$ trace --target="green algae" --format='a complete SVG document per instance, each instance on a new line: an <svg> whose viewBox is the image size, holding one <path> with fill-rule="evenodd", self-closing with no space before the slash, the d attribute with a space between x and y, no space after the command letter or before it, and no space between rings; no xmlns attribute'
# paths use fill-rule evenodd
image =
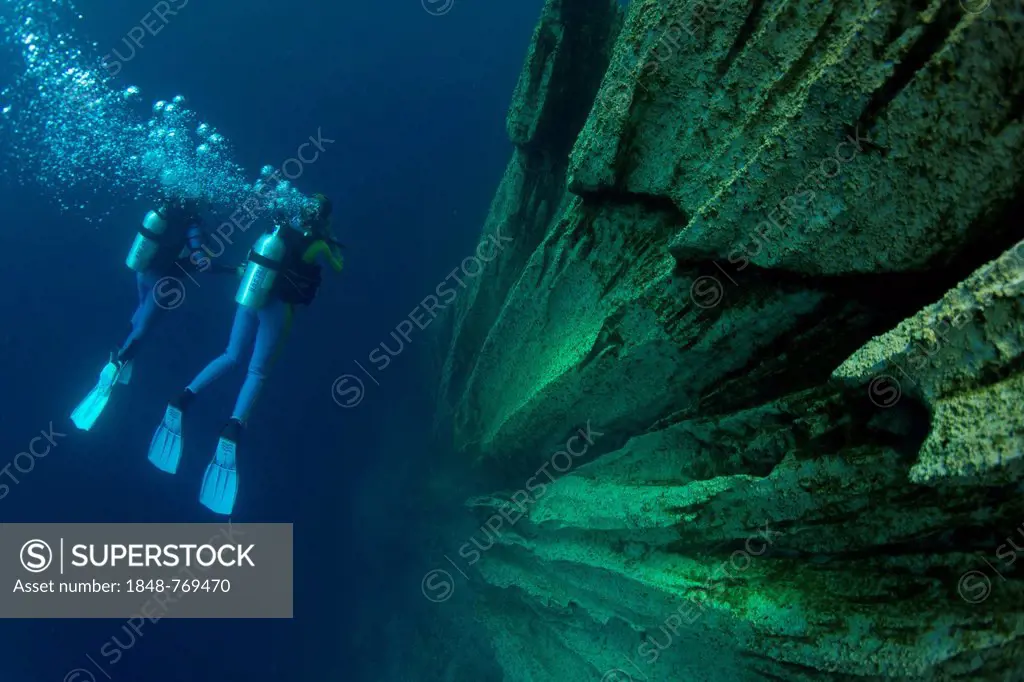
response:
<svg viewBox="0 0 1024 682"><path fill-rule="evenodd" d="M498 262L496 276L475 282L452 322L438 410L456 450L508 488L480 490L469 505L483 519L492 518L581 423L595 423L605 434L591 453L530 498L521 518L495 532L473 569L484 584L479 611L507 680L598 680L632 662L648 680L1013 680L1024 648L1024 584L1017 575L987 575L999 598L975 601L964 580L991 568L998 537L1024 519L1021 454L1024 320L1019 213L1024 204L1024 10L1008 2L972 12L953 0L901 3L894 0L729 0L699 7L682 0L632 0L623 18L614 4L549 0L534 37L507 121L515 152L484 229L508 224L518 241ZM684 606L699 615L648 663L651 638Z"/></svg>

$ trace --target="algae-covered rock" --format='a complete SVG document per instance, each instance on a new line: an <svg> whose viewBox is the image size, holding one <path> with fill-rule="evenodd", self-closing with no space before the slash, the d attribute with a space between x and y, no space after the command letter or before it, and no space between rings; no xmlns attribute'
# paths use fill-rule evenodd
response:
<svg viewBox="0 0 1024 682"><path fill-rule="evenodd" d="M449 429L453 448L476 466L482 483L468 503L481 527L459 551L479 588L476 608L507 681L648 680L1024 680L1024 580L1013 570L1024 547L1024 230L1024 11L1019 3L943 0L631 0L623 17L617 3L549 1L534 36L507 123L516 150L483 231L507 228L515 243L458 303L439 392L438 424Z"/></svg>
<svg viewBox="0 0 1024 682"><path fill-rule="evenodd" d="M501 235L508 240L488 272L486 285L474 280L457 302L451 333L451 350L447 355L439 395L443 402L454 402L469 375L473 358L486 338L509 288L515 284L524 266L546 234L553 217L562 212L567 199L564 181L568 152L586 118L622 18L616 0L550 0L536 29L508 119L508 130L516 149L492 203L484 228L485 235Z"/></svg>
<svg viewBox="0 0 1024 682"><path fill-rule="evenodd" d="M1024 433L1021 398L1024 393L1024 375L1018 371L1024 357L1024 242L1020 242L1000 257L987 264L937 302L878 338L872 340L835 371L836 378L865 382L873 399L886 408L902 397L904 390L927 405L931 413L931 429L910 476L916 482L959 481L966 485L1006 485L1024 479Z"/></svg>

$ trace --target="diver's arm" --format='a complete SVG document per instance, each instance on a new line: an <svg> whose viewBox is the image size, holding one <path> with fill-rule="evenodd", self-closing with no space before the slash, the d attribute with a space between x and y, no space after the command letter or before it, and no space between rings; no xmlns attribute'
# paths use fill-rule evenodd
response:
<svg viewBox="0 0 1024 682"><path fill-rule="evenodd" d="M234 274L241 277L241 268L244 266L236 265L231 265L213 262L211 265L210 271L217 274Z"/></svg>
<svg viewBox="0 0 1024 682"><path fill-rule="evenodd" d="M194 261L199 257L196 254L201 252L206 240L206 236L202 222L198 220L191 222L186 232L187 248Z"/></svg>
<svg viewBox="0 0 1024 682"><path fill-rule="evenodd" d="M211 272L217 274L235 274L238 270L238 265L229 265L217 262L205 254L210 252L205 247L207 236L201 221L197 221L189 226L187 233L187 247L190 254L186 260L199 272Z"/></svg>
<svg viewBox="0 0 1024 682"><path fill-rule="evenodd" d="M186 232L186 246L182 257L178 259L179 265L183 267L187 264L189 270L195 271L204 272L211 268L212 262L203 252L203 247L205 243L205 235L201 222L195 221L190 224Z"/></svg>
<svg viewBox="0 0 1024 682"><path fill-rule="evenodd" d="M305 253L303 259L307 263L313 263L319 256L324 256L331 267L336 272L341 272L343 267L343 260L340 256L336 256L332 250L330 245L325 241L321 240L314 243Z"/></svg>

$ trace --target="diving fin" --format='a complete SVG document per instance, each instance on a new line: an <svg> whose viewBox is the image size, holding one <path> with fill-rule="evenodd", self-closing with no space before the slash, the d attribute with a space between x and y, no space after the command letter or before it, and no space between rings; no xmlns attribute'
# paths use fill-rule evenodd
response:
<svg viewBox="0 0 1024 682"><path fill-rule="evenodd" d="M221 434L215 455L205 472L200 492L200 502L206 507L218 514L231 515L238 490L238 478L236 466L236 458L237 444L242 426L235 418L228 422Z"/></svg>
<svg viewBox="0 0 1024 682"><path fill-rule="evenodd" d="M96 422L108 403L113 386L118 380L122 365L116 361L116 357L112 354L109 362L104 367L100 374L98 382L71 414L71 418L74 424L78 429L86 431L90 430Z"/></svg>
<svg viewBox="0 0 1024 682"><path fill-rule="evenodd" d="M123 385L128 385L132 379L133 360L129 359L122 364L119 375L118 376L117 383Z"/></svg>
<svg viewBox="0 0 1024 682"><path fill-rule="evenodd" d="M159 469L170 474L175 474L182 455L182 411L179 407L169 404L166 408L162 421L152 438L148 453L148 460Z"/></svg>

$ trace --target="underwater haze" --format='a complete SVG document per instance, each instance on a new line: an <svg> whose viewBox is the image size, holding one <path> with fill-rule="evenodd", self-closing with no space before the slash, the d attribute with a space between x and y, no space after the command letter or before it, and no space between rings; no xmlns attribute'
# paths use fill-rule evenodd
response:
<svg viewBox="0 0 1024 682"><path fill-rule="evenodd" d="M77 667L93 670L87 655L109 666L100 649L115 638L123 656L108 671L115 680L236 680L383 679L395 648L415 643L376 636L373 647L354 647L353 633L378 627L365 618L400 612L420 593L417 582L397 584L413 545L404 529L400 480L428 461L430 390L425 390L422 331L357 410L342 410L332 398L332 382L375 348L472 246L511 147L504 133L504 118L540 2L507 3L499 7L465 3L443 15L431 14L418 0L365 3L281 2L209 3L177 0L161 22L149 0L63 3L3 0L0 12L5 39L0 63L1 109L3 248L11 256L2 297L2 385L7 387L0 419L7 464L42 428L62 433L51 455L17 478L0 501L3 522L215 522L195 498L205 462L185 459L177 479L167 479L146 461L145 451L164 405L204 363L223 349L234 313L234 283L212 278L186 282L183 303L161 320L139 361L130 396L115 394L101 421L88 433L77 432L67 417L125 333L136 302L135 281L123 262L136 230L171 168L173 182L198 184L225 217L241 203L239 196L265 164L278 169L312 138L323 147L316 162L284 168L304 193L325 192L334 202L336 234L347 245L345 274L325 284L316 305L303 312L247 430L241 499L233 520L295 523L295 617L293 621L161 620L136 633L122 631L125 621L3 620L3 681L56 681ZM193 430L214 436L227 416L237 385L213 386ZM193 113L191 120L156 119L161 139L148 124L153 103L181 95ZM202 121L224 138L200 159L195 150L201 138L171 145L165 134L191 135ZM256 235L255 229L227 256L241 261ZM134 42L144 18L148 26L139 46Z"/></svg>
<svg viewBox="0 0 1024 682"><path fill-rule="evenodd" d="M1024 682L1024 16L1020 0L382 0L360 3L319 0L0 0L0 308L0 634L0 682ZM293 532L292 545L255 541L257 566L226 595L196 580L194 597L164 605L160 585L128 581L132 612L116 618L107 594L64 600L26 588L55 570L40 538L92 534L91 522L161 540L173 533Z"/></svg>

